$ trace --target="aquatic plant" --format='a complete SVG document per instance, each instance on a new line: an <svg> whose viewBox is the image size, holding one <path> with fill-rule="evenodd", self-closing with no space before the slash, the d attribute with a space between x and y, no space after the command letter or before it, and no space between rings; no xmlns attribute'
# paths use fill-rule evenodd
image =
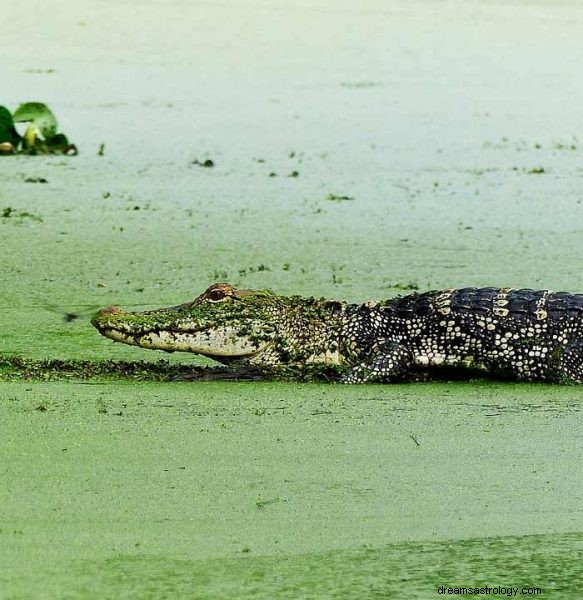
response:
<svg viewBox="0 0 583 600"><path fill-rule="evenodd" d="M58 132L58 122L54 114L47 105L37 102L27 102L19 106L13 114L5 106L0 106L0 155L5 155L21 153L26 154L47 154L54 153L77 154L77 149L75 145L70 143L66 135ZM21 136L17 130L15 123L27 123L27 128Z"/></svg>

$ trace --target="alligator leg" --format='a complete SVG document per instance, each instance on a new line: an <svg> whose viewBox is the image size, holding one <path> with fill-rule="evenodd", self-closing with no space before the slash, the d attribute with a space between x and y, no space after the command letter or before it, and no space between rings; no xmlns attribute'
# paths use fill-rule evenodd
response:
<svg viewBox="0 0 583 600"><path fill-rule="evenodd" d="M410 352L403 346L395 342L384 342L375 346L367 359L353 366L340 380L344 383L377 383L389 381L400 375L403 375L413 364L413 358Z"/></svg>
<svg viewBox="0 0 583 600"><path fill-rule="evenodd" d="M560 380L575 383L583 383L583 338L566 346L559 359L557 367L558 377Z"/></svg>

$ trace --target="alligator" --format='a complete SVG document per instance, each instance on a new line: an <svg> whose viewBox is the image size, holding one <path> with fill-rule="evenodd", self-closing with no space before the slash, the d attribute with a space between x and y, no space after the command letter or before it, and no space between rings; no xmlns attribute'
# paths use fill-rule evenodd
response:
<svg viewBox="0 0 583 600"><path fill-rule="evenodd" d="M233 367L251 366L263 370L292 368L303 369L315 365L331 366L344 383L392 382L406 380L418 369L454 368L476 370L505 379L562 383L583 383L583 294L506 288L467 288L415 293L386 300L354 304L320 298L278 295L268 290L244 290L225 283L216 283L190 303L143 312L126 312L115 306L101 309L91 321L101 334L115 341L146 348L196 353Z"/></svg>

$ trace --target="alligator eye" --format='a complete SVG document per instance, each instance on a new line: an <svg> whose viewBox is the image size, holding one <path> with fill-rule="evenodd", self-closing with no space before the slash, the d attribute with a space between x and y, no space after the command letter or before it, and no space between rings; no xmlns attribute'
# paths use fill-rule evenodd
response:
<svg viewBox="0 0 583 600"><path fill-rule="evenodd" d="M223 290L222 290L217 289L213 290L208 294L207 299L211 302L219 302L226 299L228 297L227 296Z"/></svg>

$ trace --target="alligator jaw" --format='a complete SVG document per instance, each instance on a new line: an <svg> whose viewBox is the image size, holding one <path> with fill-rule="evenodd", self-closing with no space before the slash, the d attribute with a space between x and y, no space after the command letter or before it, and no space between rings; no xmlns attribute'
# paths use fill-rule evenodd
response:
<svg viewBox="0 0 583 600"><path fill-rule="evenodd" d="M205 330L188 332L154 331L133 335L120 330L110 329L101 330L102 335L118 342L150 349L156 349L171 352L177 351L199 354L213 358L235 358L250 357L265 349L266 344L257 344L237 335L235 331L229 328L225 328L215 331Z"/></svg>
<svg viewBox="0 0 583 600"><path fill-rule="evenodd" d="M98 312L91 322L102 335L114 341L130 345L169 352L188 352L203 355L217 360L242 359L249 360L266 349L272 342L271 336L254 337L249 331L242 333L238 328L229 325L197 327L195 323L177 324L172 328L146 326L145 321L137 326L133 318L140 315L135 313L126 313L117 307L109 307ZM129 317L128 321L123 317Z"/></svg>

